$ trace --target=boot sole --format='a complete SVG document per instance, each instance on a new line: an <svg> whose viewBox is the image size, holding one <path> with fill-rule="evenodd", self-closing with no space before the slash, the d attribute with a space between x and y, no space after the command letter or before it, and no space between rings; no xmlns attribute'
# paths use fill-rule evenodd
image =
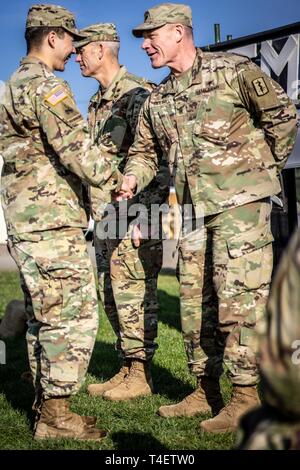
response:
<svg viewBox="0 0 300 470"><path fill-rule="evenodd" d="M162 414L158 409L157 413L159 416L168 419L168 418L185 417L193 417L198 416L203 414L207 414L211 413L211 410L209 409L205 410L198 411L194 413L186 413L174 414L170 415Z"/></svg>
<svg viewBox="0 0 300 470"><path fill-rule="evenodd" d="M230 432L236 432L237 430L237 428L220 428L216 430L208 430L200 426L200 431L212 434L218 434Z"/></svg>
<svg viewBox="0 0 300 470"><path fill-rule="evenodd" d="M103 397L104 399L108 401L130 401L140 397L149 396L153 395L155 393L151 392L146 392L148 393L143 393L132 397L112 398L108 396L107 398L104 394Z"/></svg>
<svg viewBox="0 0 300 470"><path fill-rule="evenodd" d="M69 439L73 439L83 441L94 441L98 442L105 438L107 436L107 432L103 431L100 436L96 437L84 437L76 436L69 434L63 434L57 435L54 431L53 434L51 432L44 434L39 434L35 433L34 438L34 440L41 441L41 440L52 439L65 439L65 438Z"/></svg>
<svg viewBox="0 0 300 470"><path fill-rule="evenodd" d="M106 431L94 428L94 433L97 434L93 436L93 432L89 433L92 435L88 436L89 432L84 436L74 436L74 434L66 430L60 432L56 429L51 428L47 424L43 423L43 429L39 431L38 428L35 432L34 436L34 440L57 439L61 439L66 438L79 440L86 441L99 441L106 437L107 433ZM86 427L89 429L89 426Z"/></svg>
<svg viewBox="0 0 300 470"><path fill-rule="evenodd" d="M104 390L105 391L100 392L96 392L90 391L88 389L88 395L91 396L99 396L97 397L101 396L108 391L112 390L115 387L112 387L112 388Z"/></svg>
<svg viewBox="0 0 300 470"><path fill-rule="evenodd" d="M92 396L103 396L104 394L105 393L111 390L112 390L118 386L122 383L122 381L118 383L107 388L104 389L106 390L99 391L101 392L89 390L89 385L87 389L89 395Z"/></svg>

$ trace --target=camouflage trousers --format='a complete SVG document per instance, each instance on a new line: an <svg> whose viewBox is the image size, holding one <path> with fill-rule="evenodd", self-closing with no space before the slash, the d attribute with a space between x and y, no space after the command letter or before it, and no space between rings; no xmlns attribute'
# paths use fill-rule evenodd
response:
<svg viewBox="0 0 300 470"><path fill-rule="evenodd" d="M71 228L24 234L17 236L10 237L9 242L10 251L19 268L21 274L26 284L26 292L31 296L32 314L28 323L27 342L30 366L34 377L37 397L37 401L41 394L45 399L59 396L66 396L76 393L82 384L87 370L96 337L98 324L98 314L97 299L94 275L92 265L87 250L85 240L81 229Z"/></svg>
<svg viewBox="0 0 300 470"><path fill-rule="evenodd" d="M286 416L281 415L280 410L271 407L267 405L263 405L257 409L250 412L242 417L238 431L237 436L236 448L240 450L300 450L300 416L288 419Z"/></svg>
<svg viewBox="0 0 300 470"><path fill-rule="evenodd" d="M257 357L258 344L256 330L265 317L265 307L268 296L273 262L272 243L273 239L270 228L270 205L269 198L235 208L216 215L205 217L199 227L182 237L179 244L179 265L181 320L184 341L190 369L198 377L203 375L219 377L222 372L222 363L224 363L232 383L238 385L252 385L258 382Z"/></svg>
<svg viewBox="0 0 300 470"><path fill-rule="evenodd" d="M122 358L138 359L147 361L151 360L157 347L155 340L157 333L158 310L159 310L157 295L157 278L162 265L162 241L152 240L142 242L139 248L134 248L131 237L131 228L123 239L98 239L96 226L94 238L100 297L107 316L117 337L116 348Z"/></svg>

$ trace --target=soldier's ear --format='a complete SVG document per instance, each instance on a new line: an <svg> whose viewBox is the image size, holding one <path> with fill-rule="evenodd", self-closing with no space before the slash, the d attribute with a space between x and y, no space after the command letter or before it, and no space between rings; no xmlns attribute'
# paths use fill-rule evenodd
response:
<svg viewBox="0 0 300 470"><path fill-rule="evenodd" d="M98 58L100 61L103 57L104 53L104 45L101 43L99 43L98 46Z"/></svg>
<svg viewBox="0 0 300 470"><path fill-rule="evenodd" d="M47 37L47 39L48 43L51 48L55 48L56 41L57 35L54 31L50 31Z"/></svg>
<svg viewBox="0 0 300 470"><path fill-rule="evenodd" d="M175 24L174 27L175 32L176 36L176 41L177 43L181 42L182 39L184 35L184 26L181 24Z"/></svg>

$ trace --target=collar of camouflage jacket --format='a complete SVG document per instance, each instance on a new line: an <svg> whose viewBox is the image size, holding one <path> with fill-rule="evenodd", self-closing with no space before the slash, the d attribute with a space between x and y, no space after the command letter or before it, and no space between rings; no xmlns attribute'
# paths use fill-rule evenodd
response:
<svg viewBox="0 0 300 470"><path fill-rule="evenodd" d="M100 102L100 100L103 100L110 101L118 99L118 97L122 92L122 87L120 84L121 81L127 72L127 70L125 66L121 66L119 71L107 89L103 92L101 90L101 85L98 92L92 97L91 102Z"/></svg>
<svg viewBox="0 0 300 470"><path fill-rule="evenodd" d="M184 78L184 80L176 79L171 72L166 79L161 88L161 92L163 95L172 94L176 94L180 93L192 85L196 84L200 84L202 81L202 65L203 53L200 48L196 48L196 56L193 64L190 70ZM183 72L182 76L183 75L187 72Z"/></svg>
<svg viewBox="0 0 300 470"><path fill-rule="evenodd" d="M49 68L47 64L46 64L40 59L36 57L31 56L27 56L23 58L22 58L20 62L20 65L25 65L29 64L38 65L45 67L49 72L53 73L53 71Z"/></svg>

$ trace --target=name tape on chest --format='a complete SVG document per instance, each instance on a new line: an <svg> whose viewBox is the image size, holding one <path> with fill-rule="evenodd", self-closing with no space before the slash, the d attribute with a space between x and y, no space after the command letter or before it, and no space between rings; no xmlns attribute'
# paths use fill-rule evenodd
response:
<svg viewBox="0 0 300 470"><path fill-rule="evenodd" d="M66 91L62 86L59 86L53 90L45 97L45 101L49 103L51 106L55 106L59 103L65 99L69 97L69 96Z"/></svg>

